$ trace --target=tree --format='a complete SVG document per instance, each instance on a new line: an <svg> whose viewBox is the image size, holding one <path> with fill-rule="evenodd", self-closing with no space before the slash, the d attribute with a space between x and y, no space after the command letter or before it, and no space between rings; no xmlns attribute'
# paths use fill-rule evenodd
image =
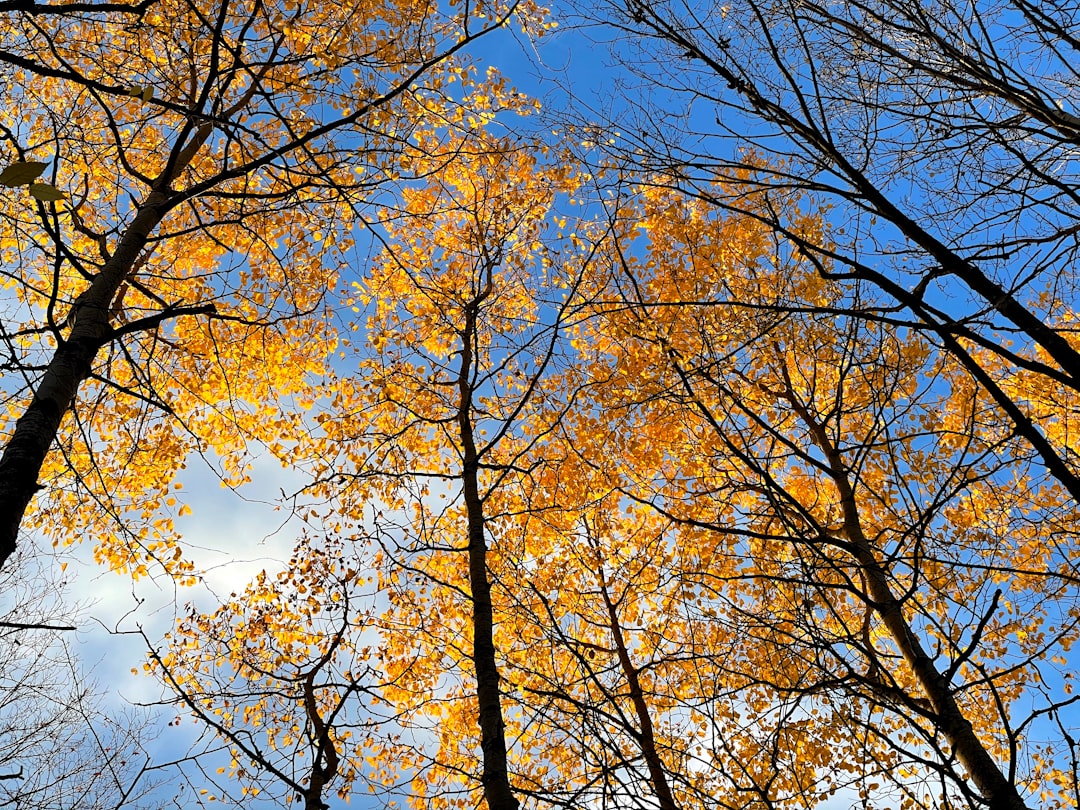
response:
<svg viewBox="0 0 1080 810"><path fill-rule="evenodd" d="M713 8L687 3L612 3L596 23L613 26L617 58L638 76L640 125L585 122L615 166L651 170L647 182L768 225L817 268L829 296L768 303L777 316L801 312L866 322L850 334L865 335L889 324L914 352L922 340L946 376L926 376L939 391L969 391L963 457L941 469L948 476L982 458L969 483L940 481L924 507L898 521L920 552L902 564L910 574L888 572L899 558L879 547L892 593L872 590L874 576L846 583L887 626L933 709L931 728L950 741L941 756L963 760L974 785L967 802L1022 807L1024 795L1041 795L1040 778L1022 776L1025 735L1041 712L1060 718L1054 738L1061 771L1044 771L1057 786L1069 785L1074 742L1061 712L1068 695L1051 697L1017 726L1004 709L958 708L976 728L971 752L956 734L967 735L945 695L962 696L969 686L952 681L998 633L987 628L1017 608L987 583L985 570L1020 593L1054 593L1052 602L1032 606L1024 621L1039 628L1043 610L1062 611L1041 652L1025 647L1029 627L1015 629L1015 645L993 654L1028 673L1048 657L1066 660L1075 592L1072 521L1079 493L1072 426L1078 367L1074 340L1073 209L1076 121L1065 100L1074 87L1074 9L1022 3L987 4L855 3L842 8L812 3L751 3ZM805 357L764 392L792 410L815 441L800 463L829 474L838 504L855 502L864 456L895 441L881 436L840 451L847 430L824 436L824 427L844 421L840 410L809 405L792 385L821 363ZM785 436L779 445L794 453L799 445L777 428L773 410L755 411L746 392L687 352L671 357L687 393L721 430L735 406L749 423ZM828 526L784 480L774 480L772 455L755 465L777 509L798 505L783 523L813 520L826 535ZM974 609L968 631L922 617L906 629L895 618L924 616L921 585L954 603L953 616ZM800 210L780 203L794 189L825 206L827 227L808 231L799 226ZM921 557L938 514L945 518L957 550ZM911 448L892 466L896 474L918 482L926 451ZM713 306L759 305L723 288L698 301ZM700 397L715 386L732 399L717 411ZM1000 675L985 662L976 680L991 688ZM988 531L1006 552L970 544ZM1017 693L993 687L998 705L1005 706ZM908 632L923 637L919 649L902 650ZM761 450L741 447L737 454L748 465ZM1019 537L1044 536L1038 553ZM676 110L650 102L675 97ZM1038 753L1036 773L1054 756ZM988 493L1008 479L1014 491ZM834 355L840 368L863 366ZM674 127L649 127L646 120L672 122Z"/></svg>
<svg viewBox="0 0 1080 810"><path fill-rule="evenodd" d="M1076 630L1075 551L1068 539L1076 520L1075 505L1060 486L1031 470L1037 461L953 359L936 355L916 331L843 312L858 290L838 291L806 267L773 260L756 267L753 252L731 252L732 241L678 192L655 193L660 215L642 220L651 243L647 263L623 254L634 307L595 327L597 350L617 359L609 388L597 388L609 424L625 410L619 432L635 440L617 456L609 445L585 458L622 495L670 520L666 577L685 586L683 609L714 616L751 644L724 649L722 683L766 716L786 705L794 711L776 731L773 772L725 770L730 789L755 792L766 805L817 801L836 787L811 769L830 762L799 763L794 754L812 738L841 755L830 767L848 772L865 797L891 781L895 803L933 807L934 797L918 782L930 773L944 785L940 801L1015 808L1031 792L1066 806L1074 801L1074 742L1066 729L1071 689L1047 675L1064 666ZM1046 748L1025 733L1042 718L1059 724ZM681 653L699 669L712 654L686 643ZM803 220L795 247L814 237L812 221ZM722 729L700 743L708 748L727 736ZM614 392L628 390L635 395L621 406ZM725 754L746 744L727 741ZM574 439L583 454L591 444Z"/></svg>
<svg viewBox="0 0 1080 810"><path fill-rule="evenodd" d="M390 605L354 627L346 597L333 599L345 613L325 602L342 542L331 537L322 548L298 552L278 581L301 593L300 604L341 616L339 629L323 634L287 609L264 577L217 612L182 621L173 651L155 658L156 667L189 707L222 715L209 723L236 746L236 759L249 759L318 808L321 784L339 773L343 797L362 776L374 790L394 790L410 773L414 790L435 805L476 802L478 788L490 808L515 809L519 803L508 769L508 743L496 634L501 599L489 560L496 531L497 491L521 474L514 461L544 437L521 434L520 424L541 407L548 368L559 357L560 334L577 309L583 250L572 243L557 263L546 220L556 192L572 193L574 178L564 166L540 164L535 150L477 129L463 134L450 129L421 142L409 160L425 181L403 192L402 207L383 210L385 241L367 276L356 282L355 310L367 312L366 334L353 375L330 381L335 408L319 417L320 431L301 453L317 459L324 472L312 493L332 498L337 520L366 526L368 508L412 514L412 521L399 525L377 518L365 533L378 542L377 553L349 564L352 574L373 566L378 573L377 594ZM275 751L302 744L318 747L303 781L271 766L266 748L255 750L251 736L258 727L305 729L306 743L294 732L269 747ZM229 661L230 693L208 685L204 674L219 657ZM496 85L466 100L475 113L513 90ZM473 781L470 764L478 717L481 775ZM356 640L364 628L381 634L378 645ZM435 748L410 738L431 731L438 735ZM359 694L372 696L373 708L355 705ZM324 674L322 668L348 668L345 676ZM354 535L348 546L369 545Z"/></svg>
<svg viewBox="0 0 1080 810"><path fill-rule="evenodd" d="M206 417L219 444L260 436L312 474L313 527L280 572L265 572L212 610L191 607L149 666L230 750L241 796L298 797L310 809L364 786L422 807L800 808L835 802L900 808L1074 806L1080 797L1070 668L1080 623L1072 433L1072 282L1066 266L1069 119L1014 91L1051 133L986 116L1018 81L973 89L976 47L946 49L923 29L992 39L937 9L855 6L850 24L833 9L772 4L712 10L630 3L620 25L673 47L642 68L716 104L739 149L726 156L707 137L698 145L665 128L655 138L591 124L570 131L596 164L586 169L544 141L496 136L498 111L532 106L497 79L465 89L448 120L415 130L393 159L417 180L380 209L371 260L355 270L351 330L332 365L320 325L279 345L302 354L280 391L266 377L230 397L282 409ZM934 140L976 163L946 181L920 173L939 158L914 148ZM321 165L303 189L336 200L346 180L322 181ZM1008 241L993 234L1009 199L1022 201ZM193 362L189 386L219 373ZM323 367L321 387L291 373ZM940 237L944 214L956 218L956 234ZM950 53L960 67L942 67L935 54Z"/></svg>
<svg viewBox="0 0 1080 810"><path fill-rule="evenodd" d="M381 791L405 791L421 806L514 805L771 808L816 806L838 800L912 808L1017 806L1036 794L1047 807L1076 803L1076 744L1070 728L1069 650L1077 635L1075 504L968 372L913 324L877 312L857 281L837 285L801 246L826 239L827 221L804 194L760 190L761 167L693 199L647 175L598 204L563 209L555 188L582 200L582 176L540 165L527 153L480 133L421 148L432 162L426 183L385 216L387 244L358 286L358 367L330 382L335 398L302 456L321 464L313 491L329 500L325 518L344 536L298 552L272 589L265 576L215 614L194 614L179 627L181 640L157 664L186 702L237 747L245 780L253 734L283 734L314 752L292 789L305 796L331 762ZM378 587L362 621L344 619L319 590L364 567L363 544ZM299 687L311 672L319 678L321 735ZM734 199L757 216L718 216L713 199ZM789 236L779 236L767 218L787 215ZM363 647L360 627L378 628L379 642ZM332 646L341 672L317 667ZM266 694L293 708L268 710Z"/></svg>
<svg viewBox="0 0 1080 810"><path fill-rule="evenodd" d="M240 783L238 805L261 798L279 803L298 799L306 810L323 808L331 789L344 798L364 780L364 759L371 744L366 729L383 724L362 698L379 695L380 675L369 659L371 619L363 589L361 542L327 538L318 543L304 537L286 568L275 578L262 573L243 593L235 594L212 613L200 614L192 607L168 639L170 650L154 653L146 668L155 670L177 694L180 711L193 713L206 727L210 740L204 750L192 752L195 760L205 753L216 753L218 737L228 746L229 764L217 770ZM209 800L226 801L232 796L226 780L214 783L198 792Z"/></svg>
<svg viewBox="0 0 1080 810"><path fill-rule="evenodd" d="M144 712L131 708L125 713L110 712L110 699L80 663L66 638L85 620L71 604L63 583L51 580L47 567L22 554L0 574L6 606L0 622L0 660L4 661L0 677L0 805L18 809L33 807L48 810L100 810L123 807L149 807L147 796L165 780L148 750L151 736L151 718Z"/></svg>
<svg viewBox="0 0 1080 810"><path fill-rule="evenodd" d="M0 245L9 326L5 327L7 428L0 468L0 565L13 551L25 511L37 490L47 490L32 526L66 540L103 521L117 528L97 534L103 559L139 575L153 560L184 579L192 570L177 552L170 518L179 510L171 481L190 453L213 449L225 456L222 478L231 485L244 480L244 446L258 440L280 450L295 417L277 406L293 397L307 398L310 376L321 370L335 339L320 310L363 204L402 170L394 160L411 137L431 124L464 119L446 88L473 83L456 53L512 17L532 26L536 12L529 4L493 5L447 14L425 6L181 2L141 5L137 14L115 7L17 5L4 9L0 61L14 90L0 122L6 155ZM56 509L68 519L47 519Z"/></svg>
<svg viewBox="0 0 1080 810"><path fill-rule="evenodd" d="M514 584L497 592L503 705L515 733L508 752L512 785L537 803L755 807L812 806L847 793L895 807L1018 806L1031 794L1050 806L1075 803L1075 741L1069 729L1068 652L1076 636L1075 505L1059 485L1038 475L1038 461L958 364L909 327L844 312L860 291L829 285L797 249L823 225L796 195L783 202L789 212L801 209L798 237L786 243L758 218L716 219L709 204L646 184L638 207L625 203L587 274L591 317L577 320L571 333L576 358L542 387L544 409L523 435L545 437L514 463L522 478L486 494L497 551L487 558L492 581ZM442 620L452 612L426 590L402 594L424 634L407 639L430 685L457 664L432 655L461 634ZM458 736L475 718L464 701L434 714ZM757 198L775 211L780 200Z"/></svg>
<svg viewBox="0 0 1080 810"><path fill-rule="evenodd" d="M364 286L363 302L374 308L369 329L379 355L361 364L375 397L368 412L369 430L379 445L392 436L388 454L362 460L372 473L419 484L405 489L410 505L396 493L391 502L417 510L418 518L386 559L389 588L413 586L400 572L428 571L442 593L432 593L449 631L472 642L462 650L471 662L480 734L483 797L491 810L517 810L518 804L507 767L508 745L496 645L496 583L489 557L498 505L493 492L518 473L516 461L537 439L520 433L518 424L541 407L544 377L556 356L564 324L581 304L576 295L581 271L573 251L561 262L554 261L552 245L543 238L554 193L573 191L573 179L559 166L539 166L532 150L480 134L450 145L456 159L426 186L407 195L402 217L387 226L394 243ZM430 479L453 485L451 506L432 510L424 502ZM414 645L391 638L388 658L411 661ZM459 754L450 748L439 755L452 764ZM426 607L401 599L406 612ZM461 741L446 739L455 748Z"/></svg>
<svg viewBox="0 0 1080 810"><path fill-rule="evenodd" d="M841 10L818 4L751 2L726 4L716 13L692 3L612 3L605 18L634 50L624 64L641 75L643 96L659 86L693 101L693 117L653 110L654 118L674 124L651 135L652 128L619 127L627 159L666 172L661 182L708 198L724 209L760 217L791 238L791 222L759 206L753 211L736 198L710 198L713 178L746 179L745 172L761 170L756 182L761 190L804 189L832 208L826 239L805 241L800 248L833 280L859 279L878 289L882 297L867 303L910 318L943 349L959 359L1074 498L1080 496L1072 449L1056 427L1068 407L1047 418L1033 389L1062 402L1075 395L1080 364L1070 339L1075 220L1070 202L1076 185L1072 156L1077 140L1076 117L1064 107L1076 80L1068 57L1074 50L1074 9L1019 2L968 5L891 2L855 3ZM1009 380L1026 379L1021 392Z"/></svg>

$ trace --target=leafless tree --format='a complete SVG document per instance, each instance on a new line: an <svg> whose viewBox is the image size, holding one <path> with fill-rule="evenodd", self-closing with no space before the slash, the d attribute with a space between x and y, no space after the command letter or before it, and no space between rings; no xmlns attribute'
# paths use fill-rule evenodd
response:
<svg viewBox="0 0 1080 810"><path fill-rule="evenodd" d="M72 604L61 583L51 580L44 566L20 555L0 575L0 590L4 595L5 610L0 626L0 806L21 810L97 810L150 807L148 796L162 781L147 747L153 741L151 716L135 707L120 705L121 697L108 695L80 660L69 638L86 619Z"/></svg>

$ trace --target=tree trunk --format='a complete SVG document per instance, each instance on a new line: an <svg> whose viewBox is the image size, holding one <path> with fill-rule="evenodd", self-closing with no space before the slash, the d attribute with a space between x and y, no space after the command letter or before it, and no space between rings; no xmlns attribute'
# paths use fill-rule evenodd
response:
<svg viewBox="0 0 1080 810"><path fill-rule="evenodd" d="M95 359L110 335L109 312L112 300L144 249L150 234L159 223L169 207L169 197L164 191L154 191L149 195L124 233L115 251L102 267L69 316L74 322L69 335L57 348L25 411L17 421L12 435L0 456L0 568L16 550L19 528L34 495L41 487L37 480L45 458L57 436L62 418L74 402L79 386L90 375Z"/></svg>
<svg viewBox="0 0 1080 810"><path fill-rule="evenodd" d="M481 732L482 770L481 781L489 810L518 810L519 804L509 784L506 744L493 633L494 621L486 554L484 503L479 490L479 460L472 425L472 387L473 345L478 307L487 293L483 292L466 308L466 320L463 331L458 382L459 398L457 419L461 444L463 496L467 513L469 572L473 611L473 656Z"/></svg>
<svg viewBox="0 0 1080 810"><path fill-rule="evenodd" d="M841 504L845 534L860 571L865 577L870 605L878 615L933 708L935 726L941 731L990 810L1028 810L1016 786L1007 778L976 734L972 725L961 709L945 676L939 671L913 631L903 612L902 604L890 587L887 573L863 530L855 494L848 477L844 462L823 426L791 396L792 407L809 428L814 441L824 455Z"/></svg>

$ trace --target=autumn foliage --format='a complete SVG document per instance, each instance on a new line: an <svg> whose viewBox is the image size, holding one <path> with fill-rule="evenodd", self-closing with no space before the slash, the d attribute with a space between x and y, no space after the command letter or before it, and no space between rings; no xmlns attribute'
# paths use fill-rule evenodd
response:
<svg viewBox="0 0 1080 810"><path fill-rule="evenodd" d="M176 519L200 507L176 482L192 459L205 460L224 486L243 488L260 453L277 459L305 480L289 502L306 521L290 557L213 603L192 599L143 667L229 752L199 801L297 803L312 810L367 795L420 808L521 807L798 808L1072 807L1080 797L1071 649L1078 632L1071 271L1066 267L997 303L1013 324L1039 322L1011 345L978 319L948 323L935 304L905 300L901 283L861 270L827 194L790 159L741 146L738 161L708 166L662 160L603 127L547 126L539 104L466 56L474 39L507 23L536 38L553 26L550 12L530 6L154 2L139 10L3 11L1 62L20 88L19 102L0 112L8 177L0 226L5 324L4 521L61 543L90 539L101 562L128 575L201 581ZM630 4L627 18L678 44L682 32ZM688 40L689 53L746 96L741 80ZM760 99L748 110L788 122Z"/></svg>

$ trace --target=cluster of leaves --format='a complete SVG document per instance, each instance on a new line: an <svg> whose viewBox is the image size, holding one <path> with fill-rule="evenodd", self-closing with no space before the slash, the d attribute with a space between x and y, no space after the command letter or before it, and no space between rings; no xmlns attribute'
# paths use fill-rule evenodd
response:
<svg viewBox="0 0 1080 810"><path fill-rule="evenodd" d="M1076 235L1061 219L1075 122L1035 92L990 80L969 56L951 70L926 52L951 16L884 0L844 14L810 4L744 4L703 15L697 7L631 2L616 10L623 26L702 66L685 91L771 128L728 161L650 142L568 127L569 141L505 135L503 121L537 107L494 74L448 59L486 27L514 18L534 32L551 26L541 9L519 6L220 4L159 0L132 20L22 14L2 32L26 102L0 119L13 159L0 182L11 194L0 232L0 266L19 324L7 337L9 451L38 413L68 414L54 451L32 471L47 486L28 522L61 541L92 534L108 564L139 577L156 565L183 583L195 577L171 519L186 509L174 480L192 453L219 453L224 484L244 484L255 445L309 475L322 526L299 539L292 557L206 610L192 604L146 665L231 752L203 795L216 801L299 800L310 810L366 790L419 808L553 806L799 808L840 801L867 807L1071 807L1080 799L1070 652L1080 630L1074 399L1079 380L1069 251L1043 248ZM1051 188L1028 233L1005 243L986 237L1002 199L1028 200L1036 185L1004 181L983 200L958 176L952 194L902 209L887 194L910 170L899 133L920 119L971 164L1008 158ZM987 146L970 137L974 89L1051 127L1049 135L1007 121ZM854 31L888 68L876 76L835 43ZM943 242L920 221L963 210L964 231ZM924 111L932 85L961 122ZM950 315L948 296L960 290L982 303ZM1046 36L1067 29L1019 4ZM5 472L28 473L14 452L0 462L0 499ZM356 262L358 225L372 233L370 255ZM725 32L733 24L749 33L736 48Z"/></svg>
<svg viewBox="0 0 1080 810"><path fill-rule="evenodd" d="M785 240L758 217L719 217L709 203L671 190L669 177L587 200L588 176L527 146L475 131L383 217L385 244L356 286L353 372L339 362L318 419L321 432L296 451L323 464L316 487L337 517L363 528L376 590L360 624L373 633L364 657L372 701L336 743L341 790L406 791L416 807L508 806L493 799L492 742L483 720L483 637L496 664L502 744L514 803L803 808L850 796L900 807L978 804L989 790L969 774L986 760L1047 807L1074 801L1068 653L1078 631L1074 505L959 364L909 326L890 322L858 284L828 284L796 242L827 238L826 222L798 194L781 202L796 225ZM264 636L253 591L181 622L182 643L156 665L199 710L221 713L226 706L184 660L208 662L221 652L197 652L211 638L236 638L217 670L235 685ZM242 721L234 710L224 735L239 742L283 725L267 719L285 689ZM749 172L713 195L774 211L781 201L755 192L761 176ZM297 678L315 653L280 657L254 677ZM290 561L284 580L320 575L321 556L307 551ZM318 725L290 720L317 757ZM487 589L491 623L480 622L478 589Z"/></svg>
<svg viewBox="0 0 1080 810"><path fill-rule="evenodd" d="M6 160L0 240L5 295L4 434L11 437L0 470L4 483L5 556L11 553L24 510L37 489L44 489L26 526L66 543L93 531L103 562L139 576L153 562L183 580L193 572L177 546L175 476L192 454L213 451L221 457L220 478L229 487L245 482L252 442L288 459L291 438L306 429L293 403L306 403L336 344L325 301L351 248L351 229L363 219L364 203L404 172L402 157L434 127L463 125L470 113L448 91L455 84L477 104L490 86L489 110L503 86L495 73L481 79L453 54L513 13L536 16L529 6L487 5L444 14L433 6L161 2L137 13L8 14L1 32L8 86L19 88L19 102L5 106L0 123ZM37 203L18 196L27 184Z"/></svg>

